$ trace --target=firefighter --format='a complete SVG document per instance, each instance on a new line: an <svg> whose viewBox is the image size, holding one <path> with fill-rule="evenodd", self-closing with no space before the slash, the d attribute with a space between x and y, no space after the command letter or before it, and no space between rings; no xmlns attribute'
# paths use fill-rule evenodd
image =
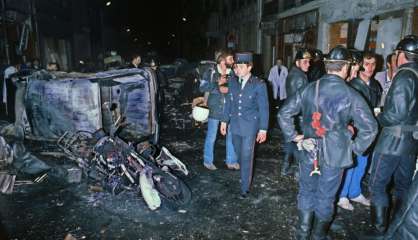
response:
<svg viewBox="0 0 418 240"><path fill-rule="evenodd" d="M403 199L412 181L414 172L417 152L418 138L417 124L418 114L418 36L410 35L401 40L396 47L396 54L397 64L399 68L393 80L392 84L386 97L383 112L377 116L377 120L382 127L382 131L379 135L373 154L373 164L369 182L369 188L371 195L371 215L372 229L362 237L365 239L382 239L386 230L389 199L386 189L393 175L395 190L394 195L396 199L395 206L395 213L397 206L401 205Z"/></svg>
<svg viewBox="0 0 418 240"><path fill-rule="evenodd" d="M279 112L279 124L287 141L292 141L298 144L300 161L299 166L300 176L299 180L298 205L299 222L297 228L297 239L327 239L327 232L333 216L335 198L341 182L341 178L344 168L350 167L353 163L352 158L352 151L361 155L373 141L377 133L377 124L369 107L361 95L345 83L345 79L348 75L351 58L348 50L340 45L332 50L324 61L327 74L316 81L311 83L302 91L297 93L289 98ZM294 120L301 113L303 122L301 134L296 131ZM354 139L352 140L353 134L348 129L348 125L351 121L358 130Z"/></svg>
<svg viewBox="0 0 418 240"><path fill-rule="evenodd" d="M307 73L309 69L312 56L308 49L302 48L297 51L295 58L295 65L291 69L286 79L285 85L287 98L288 98L294 95L298 92L303 90L308 83ZM295 163L297 159L296 147L294 143L290 141L291 142L285 142L283 147L284 153L284 159L281 168L281 175L285 176L289 174L289 170L291 166L292 156ZM295 175L298 179L298 171L296 169ZM301 123L299 120L298 122L299 126Z"/></svg>

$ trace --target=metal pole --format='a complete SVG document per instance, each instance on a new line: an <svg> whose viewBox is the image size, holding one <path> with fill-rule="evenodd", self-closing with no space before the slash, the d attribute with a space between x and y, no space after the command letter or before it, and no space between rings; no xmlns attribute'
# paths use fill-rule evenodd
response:
<svg viewBox="0 0 418 240"><path fill-rule="evenodd" d="M6 20L6 7L5 0L1 0L2 8L2 27L5 43L5 52L7 64L8 64L9 66L10 62L9 45L7 33Z"/></svg>

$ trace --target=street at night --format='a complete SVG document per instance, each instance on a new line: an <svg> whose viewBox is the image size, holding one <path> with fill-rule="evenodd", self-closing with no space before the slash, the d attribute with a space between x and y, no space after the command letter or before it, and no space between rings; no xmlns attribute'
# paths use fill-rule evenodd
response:
<svg viewBox="0 0 418 240"><path fill-rule="evenodd" d="M268 240L285 239L308 240L418 240L418 25L418 0L174 0L170 1L98 0L0 0L0 240L70 240L93 239L188 240Z"/></svg>

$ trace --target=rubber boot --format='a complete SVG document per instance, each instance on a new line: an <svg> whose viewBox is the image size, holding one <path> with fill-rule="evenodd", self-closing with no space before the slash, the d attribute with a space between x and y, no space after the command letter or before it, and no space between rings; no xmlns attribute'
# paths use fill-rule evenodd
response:
<svg viewBox="0 0 418 240"><path fill-rule="evenodd" d="M314 224L311 236L312 236L312 240L327 240L329 239L327 235L331 221L326 221L320 220L316 218L314 222Z"/></svg>
<svg viewBox="0 0 418 240"><path fill-rule="evenodd" d="M362 240L377 240L384 239L384 235L386 230L387 224L387 207L380 206L376 206L372 205L371 208L371 217L372 229L368 231L362 236L359 238Z"/></svg>
<svg viewBox="0 0 418 240"><path fill-rule="evenodd" d="M298 212L299 218L298 225L296 231L296 239L299 240L309 240L310 238L310 233L312 226L312 222L314 214L314 212L313 211L299 210Z"/></svg>

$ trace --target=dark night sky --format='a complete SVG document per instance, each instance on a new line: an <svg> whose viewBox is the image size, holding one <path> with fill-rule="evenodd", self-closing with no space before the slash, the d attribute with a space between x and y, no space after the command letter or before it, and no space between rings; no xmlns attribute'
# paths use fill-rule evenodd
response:
<svg viewBox="0 0 418 240"><path fill-rule="evenodd" d="M197 20L197 13L196 9L199 1L187 0L112 0L111 5L107 8L109 15L109 19L113 25L122 31L128 26L131 30L129 34L132 39L138 38L138 42L146 45L148 41L152 42L152 48L159 50L166 48L174 47L175 41L179 41L179 38L185 38L189 36L188 31ZM187 18L188 22L182 22L183 17ZM180 29L184 30L182 36L180 36ZM175 33L175 39L171 36ZM167 46L170 40L171 46Z"/></svg>

